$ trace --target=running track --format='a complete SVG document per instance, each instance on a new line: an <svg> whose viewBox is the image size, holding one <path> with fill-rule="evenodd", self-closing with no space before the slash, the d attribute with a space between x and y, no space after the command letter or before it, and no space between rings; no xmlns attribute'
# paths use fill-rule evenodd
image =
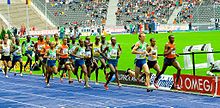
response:
<svg viewBox="0 0 220 108"><path fill-rule="evenodd" d="M76 80L73 84L68 84L68 81L66 79L62 84L57 77L50 82L51 87L46 87L42 76L28 75L24 75L21 78L19 75L15 76L11 73L9 73L9 78L5 78L1 71L0 76L0 107L3 108L27 108L70 108L74 107L78 108L80 107L87 108L100 107L111 108L122 107L131 108L135 107L140 108L144 107L157 108L187 108L185 107L192 108L219 108L220 106L219 101L220 103L220 98L216 98L205 96L194 95L190 94L178 93L155 90L152 92L146 92L146 90L141 88L128 87L122 86L122 88L118 88L118 87L114 85L110 85L108 91L104 91L103 84L96 85L92 82L89 83L93 88L87 89L83 88L83 83L79 84Z"/></svg>

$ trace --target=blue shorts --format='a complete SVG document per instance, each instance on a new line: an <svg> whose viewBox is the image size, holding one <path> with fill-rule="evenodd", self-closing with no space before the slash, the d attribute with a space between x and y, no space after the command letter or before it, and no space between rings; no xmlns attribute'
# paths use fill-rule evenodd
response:
<svg viewBox="0 0 220 108"><path fill-rule="evenodd" d="M27 57L28 53L31 57L33 53L32 51L26 51L25 54Z"/></svg>
<svg viewBox="0 0 220 108"><path fill-rule="evenodd" d="M75 66L78 67L84 65L82 64L86 64L85 63L84 59L76 59L75 62Z"/></svg>
<svg viewBox="0 0 220 108"><path fill-rule="evenodd" d="M56 60L48 60L47 62L47 66L51 67L56 66Z"/></svg>
<svg viewBox="0 0 220 108"><path fill-rule="evenodd" d="M13 58L12 62L14 62L14 63L20 60L21 58L21 56L13 56Z"/></svg>
<svg viewBox="0 0 220 108"><path fill-rule="evenodd" d="M118 59L112 59L108 60L108 65L112 64L115 68L116 67L118 63Z"/></svg>
<svg viewBox="0 0 220 108"><path fill-rule="evenodd" d="M145 63L146 65L146 59L136 59L135 62L137 67L142 68Z"/></svg>
<svg viewBox="0 0 220 108"><path fill-rule="evenodd" d="M70 56L73 61L75 61L75 56L71 56L73 55Z"/></svg>

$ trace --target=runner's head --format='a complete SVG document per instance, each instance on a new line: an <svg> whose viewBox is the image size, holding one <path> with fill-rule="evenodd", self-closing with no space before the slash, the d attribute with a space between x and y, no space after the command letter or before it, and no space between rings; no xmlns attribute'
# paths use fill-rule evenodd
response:
<svg viewBox="0 0 220 108"><path fill-rule="evenodd" d="M99 43L100 41L100 36L96 36L95 41L95 43Z"/></svg>
<svg viewBox="0 0 220 108"><path fill-rule="evenodd" d="M7 34L4 35L4 40L7 40L9 37L9 35Z"/></svg>
<svg viewBox="0 0 220 108"><path fill-rule="evenodd" d="M64 38L63 40L63 44L66 45L67 43L67 38Z"/></svg>
<svg viewBox="0 0 220 108"><path fill-rule="evenodd" d="M76 38L74 36L72 39L72 44L75 44Z"/></svg>
<svg viewBox="0 0 220 108"><path fill-rule="evenodd" d="M87 35L86 40L88 40L90 43L90 37L88 36Z"/></svg>
<svg viewBox="0 0 220 108"><path fill-rule="evenodd" d="M14 45L16 42L16 38L14 37L12 37L11 40Z"/></svg>
<svg viewBox="0 0 220 108"><path fill-rule="evenodd" d="M146 36L144 33L140 33L139 35L139 39L142 43L143 41L144 43Z"/></svg>
<svg viewBox="0 0 220 108"><path fill-rule="evenodd" d="M51 42L50 45L51 50L52 49L55 48L55 42Z"/></svg>
<svg viewBox="0 0 220 108"><path fill-rule="evenodd" d="M174 36L173 35L169 35L168 38L170 43L173 43L174 41Z"/></svg>
<svg viewBox="0 0 220 108"><path fill-rule="evenodd" d="M54 39L57 40L59 39L57 32L55 35L54 33Z"/></svg>
<svg viewBox="0 0 220 108"><path fill-rule="evenodd" d="M104 42L105 42L106 38L105 35L102 35L101 37L101 41Z"/></svg>
<svg viewBox="0 0 220 108"><path fill-rule="evenodd" d="M44 37L43 35L39 35L39 40L42 41L43 41Z"/></svg>
<svg viewBox="0 0 220 108"><path fill-rule="evenodd" d="M153 38L150 39L151 46L155 46L156 44L156 40Z"/></svg>
<svg viewBox="0 0 220 108"><path fill-rule="evenodd" d="M87 40L84 41L85 47L88 47L89 45L89 41Z"/></svg>
<svg viewBox="0 0 220 108"><path fill-rule="evenodd" d="M84 41L81 39L79 39L79 44L82 48L83 47ZM88 41L88 40L87 39L87 41Z"/></svg>
<svg viewBox="0 0 220 108"><path fill-rule="evenodd" d="M114 46L116 43L116 37L112 36L111 38L111 42Z"/></svg>
<svg viewBox="0 0 220 108"><path fill-rule="evenodd" d="M50 36L48 35L46 35L45 39L47 44L51 43L50 42Z"/></svg>
<svg viewBox="0 0 220 108"><path fill-rule="evenodd" d="M27 35L26 38L29 42L31 38L31 36L29 35Z"/></svg>

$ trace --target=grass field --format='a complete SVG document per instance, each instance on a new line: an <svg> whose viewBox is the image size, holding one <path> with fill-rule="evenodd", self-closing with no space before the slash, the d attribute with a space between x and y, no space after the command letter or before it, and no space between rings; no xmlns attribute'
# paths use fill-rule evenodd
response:
<svg viewBox="0 0 220 108"><path fill-rule="evenodd" d="M175 41L176 45L177 53L182 53L185 46L191 45L204 44L211 43L212 47L213 49L214 47L214 51L220 51L220 43L219 45L220 37L220 32L218 31L214 31L210 32L184 32L172 33L175 37ZM125 70L128 68L134 69L134 63L135 55L131 53L131 46L137 42L138 38L137 34L129 34L127 35L115 35L118 43L120 43L120 44L122 48L122 54L120 59L119 60L118 69L121 70ZM147 34L146 37L146 42L149 43L149 39L153 37L154 38L156 39L158 48L158 52L159 54L163 54L164 46L165 44L168 40L168 35L170 35L170 33L161 33L159 34ZM205 54L201 55L201 54L195 56L196 63L205 63L207 58ZM206 75L206 71L209 69L197 69L196 71L196 75ZM173 75L171 74L176 73L176 70L172 67L168 67L165 73L166 74ZM183 56L181 56L177 58L177 59L181 66L182 67L184 67ZM105 81L104 75L101 69L100 71L99 80L101 81ZM158 62L161 68L162 68L163 60L164 57L158 57ZM182 69L182 74L192 74L192 70L186 70ZM220 60L220 54L214 54L215 61L216 60ZM43 72L37 71L35 71L34 74L40 74ZM95 75L93 72L92 79L90 80L95 80ZM91 40L93 42L95 37L93 36L92 35ZM110 36L107 36L106 40L110 40ZM152 68L151 72L155 73L155 72ZM25 56L23 60L27 60ZM23 41L23 40L24 39L20 40ZM53 41L53 39L50 40ZM86 37L81 37L84 38Z"/></svg>

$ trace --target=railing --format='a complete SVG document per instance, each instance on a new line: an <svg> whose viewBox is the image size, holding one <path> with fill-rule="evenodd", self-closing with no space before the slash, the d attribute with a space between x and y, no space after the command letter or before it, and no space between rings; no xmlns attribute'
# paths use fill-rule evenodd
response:
<svg viewBox="0 0 220 108"><path fill-rule="evenodd" d="M53 13L51 13L48 9L47 10L45 5L48 5L46 4L41 3L39 0L33 0L32 3L46 16L51 22L57 26L58 24L59 26L59 19L56 17L55 17ZM44 14L47 13L47 15ZM46 13L45 11L46 9Z"/></svg>
<svg viewBox="0 0 220 108"><path fill-rule="evenodd" d="M195 77L196 73L195 62L195 55L199 54L203 54L214 53L220 53L220 51L215 51L211 52L198 52L184 53L178 53L178 55L192 55L192 60L193 70L193 74ZM164 54L158 54L158 56L164 56Z"/></svg>

